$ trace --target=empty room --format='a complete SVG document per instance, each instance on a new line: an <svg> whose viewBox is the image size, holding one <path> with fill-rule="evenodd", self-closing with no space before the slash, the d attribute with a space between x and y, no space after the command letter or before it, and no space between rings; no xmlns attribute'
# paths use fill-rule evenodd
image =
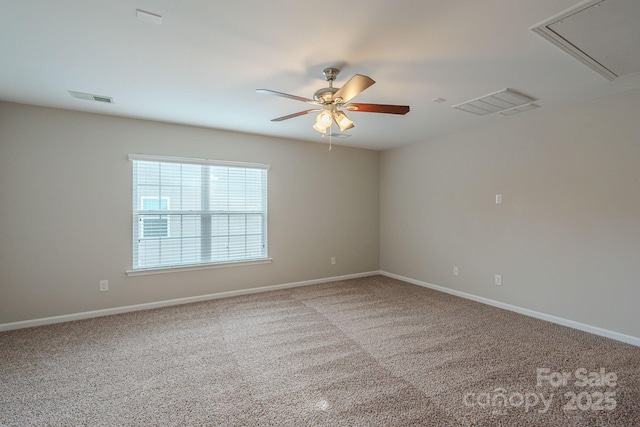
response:
<svg viewBox="0 0 640 427"><path fill-rule="evenodd" d="M240 0L231 2L156 0L0 0L0 426L640 426L640 7L638 0L334 1L314 2Z"/></svg>

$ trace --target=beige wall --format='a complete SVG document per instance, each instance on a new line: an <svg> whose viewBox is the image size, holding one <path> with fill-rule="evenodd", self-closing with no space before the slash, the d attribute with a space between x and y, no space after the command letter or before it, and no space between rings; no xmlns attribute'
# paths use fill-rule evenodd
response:
<svg viewBox="0 0 640 427"><path fill-rule="evenodd" d="M0 103L0 324L4 323L228 291L380 270L640 338L640 119L640 90L558 109L542 108L505 119L484 128L383 152L337 147L330 153L325 145L7 103ZM127 153L143 153L269 163L269 231L271 264L134 277L123 274L131 265L131 167ZM109 279L111 291L98 293L98 280ZM494 274L503 274L503 287L493 285ZM494 204L497 193L503 194L503 205ZM460 267L460 276L451 274L454 264ZM338 265L329 265L330 256L337 256Z"/></svg>
<svg viewBox="0 0 640 427"><path fill-rule="evenodd" d="M497 124L439 139L383 152L380 165L381 207L381 270L459 291L640 338L640 90L623 94L590 101L559 109L543 108L503 119ZM503 274L503 287L494 285L494 274ZM503 205L495 205L495 194L503 194ZM453 266L460 266L460 276L452 275Z"/></svg>
<svg viewBox="0 0 640 427"><path fill-rule="evenodd" d="M330 153L325 144L306 143L198 128L6 103L0 103L0 324L31 319L270 285L275 285L379 270L379 152L337 146ZM124 272L131 267L131 165L127 158L129 152L265 163L272 165L269 174L269 251L274 261L270 264L134 277L127 277ZM101 279L109 279L111 291L100 294L98 284ZM330 266L330 256L337 256L337 265Z"/></svg>

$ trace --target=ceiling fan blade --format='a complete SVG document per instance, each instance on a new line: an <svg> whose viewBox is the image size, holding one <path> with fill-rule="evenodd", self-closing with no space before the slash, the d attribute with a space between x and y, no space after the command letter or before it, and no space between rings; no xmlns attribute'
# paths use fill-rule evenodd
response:
<svg viewBox="0 0 640 427"><path fill-rule="evenodd" d="M376 104L371 104L353 103L345 106L348 111L359 112L368 112L390 114L397 114L402 115L407 114L410 110L409 106L394 105Z"/></svg>
<svg viewBox="0 0 640 427"><path fill-rule="evenodd" d="M282 97L300 101L309 103L314 104L318 104L317 102L311 99L306 98L284 93L266 89L257 89L256 91L257 93L268 94Z"/></svg>
<svg viewBox="0 0 640 427"><path fill-rule="evenodd" d="M356 74L341 88L333 95L332 99L335 100L338 98L341 98L341 103L345 103L347 102L375 83L374 80L367 76Z"/></svg>
<svg viewBox="0 0 640 427"><path fill-rule="evenodd" d="M309 110L303 111L284 116L273 119L270 121L282 121L300 116L312 113L313 112L321 111L321 109L311 109Z"/></svg>

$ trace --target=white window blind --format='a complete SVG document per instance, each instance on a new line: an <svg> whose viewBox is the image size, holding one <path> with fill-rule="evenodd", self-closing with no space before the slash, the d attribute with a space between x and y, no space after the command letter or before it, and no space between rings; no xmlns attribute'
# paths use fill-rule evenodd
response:
<svg viewBox="0 0 640 427"><path fill-rule="evenodd" d="M132 154L128 157L133 163L133 271L139 270L237 262L266 259L268 255L267 236L267 175L268 165Z"/></svg>

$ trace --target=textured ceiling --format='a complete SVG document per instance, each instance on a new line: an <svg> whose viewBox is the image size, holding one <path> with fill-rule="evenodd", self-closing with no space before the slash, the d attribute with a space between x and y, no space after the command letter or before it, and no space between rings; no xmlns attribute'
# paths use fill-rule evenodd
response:
<svg viewBox="0 0 640 427"><path fill-rule="evenodd" d="M379 150L426 140L442 135L513 118L494 114L480 117L453 109L453 105L509 87L534 98L542 108L518 114L514 117L586 99L608 95L640 87L638 73L611 82L530 31L530 27L579 3L574 0L371 0L296 2L289 0L237 0L225 2L170 0L0 0L0 100L238 131L322 143L321 135L313 130L314 114L277 123L269 119L308 109L307 103L255 93L255 89L265 88L310 98L317 89L327 86L321 71L329 65L342 68L334 86L340 87L355 73L371 76L377 83L356 97L353 102L411 105L411 112L404 116L367 113L348 113L357 126L346 132L352 136L333 143ZM113 105L72 98L67 91L71 90L113 97ZM163 16L160 26L136 19L136 8ZM441 103L431 102L435 98L447 99Z"/></svg>

